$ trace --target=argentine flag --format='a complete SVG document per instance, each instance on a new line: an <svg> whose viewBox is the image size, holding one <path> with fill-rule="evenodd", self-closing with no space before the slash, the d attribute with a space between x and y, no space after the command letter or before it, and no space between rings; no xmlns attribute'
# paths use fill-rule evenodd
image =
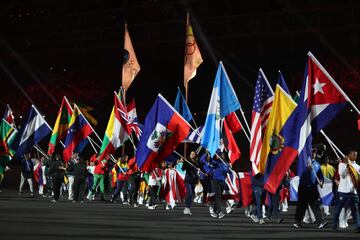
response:
<svg viewBox="0 0 360 240"><path fill-rule="evenodd" d="M222 62L220 61L217 72L212 92L205 123L203 130L203 136L200 144L210 152L212 158L220 146L220 120L230 113L235 111L240 108L240 104Z"/></svg>

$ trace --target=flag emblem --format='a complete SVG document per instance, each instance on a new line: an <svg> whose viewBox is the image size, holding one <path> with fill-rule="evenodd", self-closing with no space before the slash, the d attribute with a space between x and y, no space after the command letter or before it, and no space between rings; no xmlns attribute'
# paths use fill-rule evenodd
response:
<svg viewBox="0 0 360 240"><path fill-rule="evenodd" d="M147 142L147 144L148 148L155 152L161 151L163 145L167 140L168 138L172 136L172 132L163 125L159 123L157 123L155 128Z"/></svg>
<svg viewBox="0 0 360 240"><path fill-rule="evenodd" d="M275 132L273 132L273 134L270 139L270 150L273 155L276 155L280 153L284 146L284 138L279 134Z"/></svg>

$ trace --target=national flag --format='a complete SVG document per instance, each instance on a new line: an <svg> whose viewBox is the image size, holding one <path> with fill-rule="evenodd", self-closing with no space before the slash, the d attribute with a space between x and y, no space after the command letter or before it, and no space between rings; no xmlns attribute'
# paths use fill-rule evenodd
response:
<svg viewBox="0 0 360 240"><path fill-rule="evenodd" d="M240 187L241 195L242 207L246 207L250 205L253 201L254 197L253 198L252 183L252 174L250 173L244 172L240 172L238 173L239 177Z"/></svg>
<svg viewBox="0 0 360 240"><path fill-rule="evenodd" d="M121 111L124 111L123 106L119 98L114 91L114 106L111 113L105 133L100 151L99 159L101 160L105 158L109 154L115 153L116 149L123 145L129 137L128 131L123 126L127 126L123 119Z"/></svg>
<svg viewBox="0 0 360 240"><path fill-rule="evenodd" d="M287 94L291 96L290 91L282 74L280 70L279 72L278 83L279 85Z"/></svg>
<svg viewBox="0 0 360 240"><path fill-rule="evenodd" d="M301 176L304 169L309 158L311 158L312 139L315 134L327 125L346 104L345 98L337 88L337 84L335 84L324 68L316 60L310 52L305 72L305 75L302 89L298 105L289 118L283 127L280 133L284 140L284 146L277 159L276 167L273 170L275 176L272 180L268 180L264 187L268 191L275 192L286 172L295 158L298 157L298 168L297 175Z"/></svg>
<svg viewBox="0 0 360 240"><path fill-rule="evenodd" d="M64 144L65 145L63 153L63 158L66 163L70 160L72 154L76 147L80 143L90 135L93 131L89 123L86 119L82 114L76 105L72 115Z"/></svg>
<svg viewBox="0 0 360 240"><path fill-rule="evenodd" d="M8 103L6 106L6 108L3 116L3 120L4 119L12 126L16 128L16 125L14 119L15 119L13 113L12 109L10 107Z"/></svg>
<svg viewBox="0 0 360 240"><path fill-rule="evenodd" d="M263 142L260 157L260 161L258 165L258 169L265 177L265 182L268 176L271 182L273 173L276 178L277 172L273 172L274 167L276 170L277 161L277 157L281 151L284 145L284 139L280 133L283 127L292 113L296 107L296 103L292 99L278 83L276 86L272 108L269 118L268 124L263 137ZM277 166L280 168L283 166Z"/></svg>
<svg viewBox="0 0 360 240"><path fill-rule="evenodd" d="M136 154L136 160L139 167L142 171L148 172L157 167L157 165L173 152L176 148L187 136L190 130L190 124L184 119L181 116L167 101L160 93L146 117L145 122L144 130L139 142Z"/></svg>
<svg viewBox="0 0 360 240"><path fill-rule="evenodd" d="M360 117L357 122L358 124L358 129L360 132Z"/></svg>
<svg viewBox="0 0 360 240"><path fill-rule="evenodd" d="M52 154L55 150L56 145L63 139L65 138L70 122L73 111L71 106L68 101L66 97L64 96L59 110L57 116L50 140L48 147L48 154Z"/></svg>
<svg viewBox="0 0 360 240"><path fill-rule="evenodd" d="M223 123L224 131L225 132L224 143L227 145L228 155L231 165L232 164L241 157L241 153L235 140L232 132L228 126L226 119L225 120Z"/></svg>
<svg viewBox="0 0 360 240"><path fill-rule="evenodd" d="M95 126L96 126L98 122L97 121L90 113L90 112L94 110L91 106L86 105L82 103L76 103L79 109L84 116L89 122L91 124Z"/></svg>
<svg viewBox="0 0 360 240"><path fill-rule="evenodd" d="M199 66L203 61L202 57L195 38L189 18L189 13L187 16L186 37L185 50L184 71L184 86L187 87L188 81L189 81L194 77L195 77L197 69Z"/></svg>
<svg viewBox="0 0 360 240"><path fill-rule="evenodd" d="M80 153L78 154L82 153L85 148L89 143L90 140L87 138L86 138L80 142L76 147L74 150L75 153Z"/></svg>
<svg viewBox="0 0 360 240"><path fill-rule="evenodd" d="M199 127L194 130L190 130L189 135L187 137L183 142L195 143L199 144L201 143L201 139L203 135L203 126L201 126Z"/></svg>
<svg viewBox="0 0 360 240"><path fill-rule="evenodd" d="M220 145L220 119L237 110L240 108L240 104L226 72L222 62L220 61L215 79L210 101L206 119L205 124L203 129L204 133L201 141L201 145L208 150L212 157L218 149Z"/></svg>
<svg viewBox="0 0 360 240"><path fill-rule="evenodd" d="M178 90L174 105L174 107L180 114L185 120L189 122L190 121L194 118L193 117L188 106L184 97L179 87L178 86Z"/></svg>
<svg viewBox="0 0 360 240"><path fill-rule="evenodd" d="M322 204L322 205L327 206L331 206L334 198L333 189L333 184L332 180L328 179L329 178L324 177L324 182L322 188L318 185L318 190Z"/></svg>
<svg viewBox="0 0 360 240"><path fill-rule="evenodd" d="M124 45L123 67L122 70L122 86L125 91L127 90L137 74L140 70L140 66L137 59L131 40L127 27L127 24L125 24Z"/></svg>
<svg viewBox="0 0 360 240"><path fill-rule="evenodd" d="M311 156L312 142L312 138L331 121L346 104L346 99L337 88L332 81L325 69L317 61L313 55L309 52L305 82L302 90L298 108L300 124L301 128L299 130L298 163L297 175L301 176L302 173L306 167L306 162Z"/></svg>
<svg viewBox="0 0 360 240"><path fill-rule="evenodd" d="M34 167L34 172L33 170L34 176L34 178L36 182L38 185L39 186L43 185L44 184L43 173L42 165L41 161L38 161L36 165Z"/></svg>
<svg viewBox="0 0 360 240"><path fill-rule="evenodd" d="M16 152L16 156L19 157L29 152L33 146L39 142L50 133L52 132L52 129L34 105L32 105L26 122L22 127L17 136L16 145L18 146Z"/></svg>
<svg viewBox="0 0 360 240"><path fill-rule="evenodd" d="M259 171L258 167L260 163L260 155L262 147L263 135L267 127L270 114L273 102L274 96L273 92L269 84L264 73L261 68L258 73L258 77L255 88L255 93L253 106L252 113L251 130L250 143L250 160L252 164L252 170L255 176Z"/></svg>
<svg viewBox="0 0 360 240"><path fill-rule="evenodd" d="M3 118L1 121L0 128L0 135L1 139L0 148L0 156L5 155L6 155L10 156L10 160L11 158L15 154L15 150L12 149L12 144L15 138L18 131L9 123Z"/></svg>
<svg viewBox="0 0 360 240"><path fill-rule="evenodd" d="M240 132L242 130L242 126L240 121L235 112L231 112L230 114L225 117L227 124L229 128L232 132L234 134Z"/></svg>
<svg viewBox="0 0 360 240"><path fill-rule="evenodd" d="M172 207L170 208L174 208L177 202L181 202L185 198L186 192L185 183L184 181L176 170L171 168L167 168L169 169L166 169L164 174L165 176L165 181L163 187L163 192L165 201Z"/></svg>
<svg viewBox="0 0 360 240"><path fill-rule="evenodd" d="M135 99L134 99L128 104L127 109L127 114L129 121L129 125L133 133L134 132L137 137L138 141L139 140L142 133L142 129L143 127L138 121L137 113L136 108Z"/></svg>
<svg viewBox="0 0 360 240"><path fill-rule="evenodd" d="M300 182L300 178L299 176L295 176L290 179L290 201L298 201L298 187Z"/></svg>

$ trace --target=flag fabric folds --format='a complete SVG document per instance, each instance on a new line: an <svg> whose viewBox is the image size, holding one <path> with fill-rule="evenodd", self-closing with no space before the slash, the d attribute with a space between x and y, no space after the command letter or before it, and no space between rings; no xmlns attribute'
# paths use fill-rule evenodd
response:
<svg viewBox="0 0 360 240"><path fill-rule="evenodd" d="M115 153L116 149L123 145L129 137L128 130L125 129L127 126L122 116L122 111L124 111L124 108L119 98L114 91L114 106L111 113L105 133L100 151L99 159L101 160L105 158L109 154Z"/></svg>
<svg viewBox="0 0 360 240"><path fill-rule="evenodd" d="M122 86L124 89L126 91L140 70L140 66L137 59L131 40L127 27L127 24L125 24L124 45L123 67L122 70Z"/></svg>
<svg viewBox="0 0 360 240"><path fill-rule="evenodd" d="M48 147L48 154L52 154L55 150L56 145L60 142L60 140L64 139L67 133L67 131L69 127L70 122L73 111L66 97L64 96L59 110L58 113L52 133Z"/></svg>
<svg viewBox="0 0 360 240"><path fill-rule="evenodd" d="M178 90L177 95L175 101L174 107L180 114L185 120L189 122L190 121L194 118L193 117L188 106L184 97L182 93L181 92L180 88L178 86Z"/></svg>
<svg viewBox="0 0 360 240"><path fill-rule="evenodd" d="M86 119L82 114L76 105L72 115L64 144L65 145L63 153L63 158L65 162L69 161L73 152L77 146L93 132L93 131L89 123Z"/></svg>
<svg viewBox="0 0 360 240"><path fill-rule="evenodd" d="M194 77L195 77L197 69L199 66L203 61L202 57L195 38L189 18L189 15L187 15L186 37L185 50L184 71L184 86L187 87L188 81L189 81Z"/></svg>
<svg viewBox="0 0 360 240"><path fill-rule="evenodd" d="M226 119L225 119L223 123L224 130L225 134L224 143L227 144L228 156L231 164L232 164L241 157L241 153L235 140L232 132L228 126Z"/></svg>
<svg viewBox="0 0 360 240"><path fill-rule="evenodd" d="M16 127L15 120L12 109L10 107L8 103L6 106L6 108L3 116L3 120L4 118L11 126Z"/></svg>
<svg viewBox="0 0 360 240"><path fill-rule="evenodd" d="M135 99L134 99L128 104L127 109L128 124L132 131L133 132L134 132L138 140L140 139L142 133L142 129L143 127L138 121L136 108Z"/></svg>
<svg viewBox="0 0 360 240"><path fill-rule="evenodd" d="M296 107L296 103L292 99L278 83L276 86L272 108L269 118L268 124L263 137L263 142L260 157L260 161L258 167L259 171L263 174L265 173L265 166L266 168L266 174L271 174L273 168L276 164L277 156L281 151L283 147L284 143L284 138L280 134L281 130L292 113Z"/></svg>
<svg viewBox="0 0 360 240"><path fill-rule="evenodd" d="M242 126L240 121L235 112L231 112L230 114L225 117L227 124L229 128L232 132L234 134L240 132L242 130Z"/></svg>
<svg viewBox="0 0 360 240"><path fill-rule="evenodd" d="M218 68L212 92L204 128L203 129L203 136L201 141L201 145L206 148L209 152L212 157L218 149L220 145L220 119L237 110L240 108L240 104L223 65L220 61Z"/></svg>
<svg viewBox="0 0 360 240"><path fill-rule="evenodd" d="M195 143L200 144L201 143L201 139L203 135L203 126L201 126L199 127L194 130L190 130L189 134L185 140L183 141L186 142Z"/></svg>
<svg viewBox="0 0 360 240"><path fill-rule="evenodd" d="M15 150L11 148L13 148L12 144L15 138L18 131L9 123L3 118L0 125L0 135L1 139L0 148L0 156L5 155L7 155L11 158L15 154Z"/></svg>
<svg viewBox="0 0 360 240"><path fill-rule="evenodd" d="M339 90L335 86L331 79L326 75L327 73L310 52L309 54L307 68L305 75L305 81L301 94L298 110L300 123L298 153L299 157L297 175L301 176L301 174L305 168L307 159L311 157L312 140L313 136L327 125L338 113L346 104L346 100Z"/></svg>
<svg viewBox="0 0 360 240"><path fill-rule="evenodd" d="M267 126L274 98L273 93L271 88L268 84L265 76L261 68L258 73L258 77L255 88L255 93L252 114L250 144L250 160L252 163L252 170L255 175L259 172L258 166L260 162L260 155L262 147L262 141L263 135Z"/></svg>
<svg viewBox="0 0 360 240"><path fill-rule="evenodd" d="M163 187L163 195L166 202L167 203L172 207L170 208L174 208L176 204L176 202L182 202L185 197L186 193L186 191L184 179L182 179L179 173L175 169L171 168L167 168L164 173L165 177L165 181Z"/></svg>
<svg viewBox="0 0 360 240"><path fill-rule="evenodd" d="M281 72L279 71L278 83L279 85L287 94L291 96L290 90L289 89L283 76Z"/></svg>
<svg viewBox="0 0 360 240"><path fill-rule="evenodd" d="M287 170L295 158L298 157L298 166L297 175L301 176L305 168L307 160L311 157L312 142L313 136L328 124L345 105L346 101L344 97L338 89L326 71L314 57L309 53L304 79L303 85L298 105L289 118L281 130L280 134L284 139L284 146L277 159L277 166L273 170L273 179L266 182L264 187L267 191L274 192L280 183Z"/></svg>
<svg viewBox="0 0 360 240"><path fill-rule="evenodd" d="M29 152L33 146L39 142L50 133L51 133L52 129L51 128L37 109L34 105L32 105L26 122L23 126L19 132L18 137L16 141L18 145L16 152L16 156L19 157Z"/></svg>
<svg viewBox="0 0 360 240"><path fill-rule="evenodd" d="M144 130L139 142L136 154L136 160L139 167L142 171L148 172L155 168L161 161L165 160L187 136L190 130L190 124L184 119L181 116L168 102L160 93L146 117L145 122Z"/></svg>

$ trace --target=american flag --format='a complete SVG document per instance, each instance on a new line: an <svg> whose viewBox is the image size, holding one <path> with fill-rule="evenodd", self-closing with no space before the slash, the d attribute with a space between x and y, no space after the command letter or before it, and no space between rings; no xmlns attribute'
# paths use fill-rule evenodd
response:
<svg viewBox="0 0 360 240"><path fill-rule="evenodd" d="M252 164L253 173L255 174L259 173L258 166L260 159L260 154L262 146L262 137L268 122L273 102L274 95L272 90L266 79L264 72L260 69L258 74L258 78L256 83L254 100L252 112L251 130L250 149L250 160Z"/></svg>

